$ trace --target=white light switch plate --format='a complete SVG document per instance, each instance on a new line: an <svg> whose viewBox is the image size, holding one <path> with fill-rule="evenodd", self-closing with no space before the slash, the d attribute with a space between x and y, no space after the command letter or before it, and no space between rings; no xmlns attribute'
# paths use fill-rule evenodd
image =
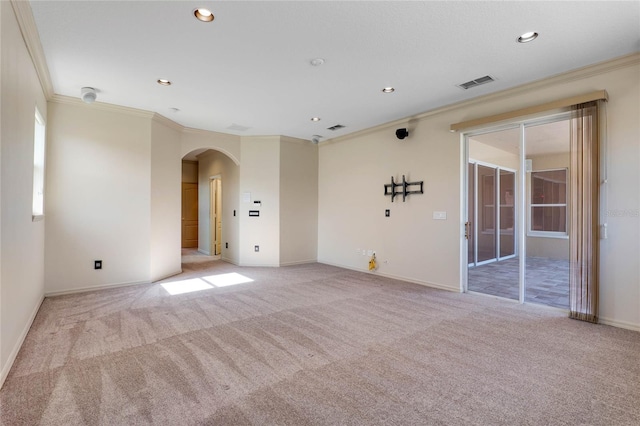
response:
<svg viewBox="0 0 640 426"><path fill-rule="evenodd" d="M433 219L436 220L446 220L447 216L447 213L442 211L434 211L433 214Z"/></svg>

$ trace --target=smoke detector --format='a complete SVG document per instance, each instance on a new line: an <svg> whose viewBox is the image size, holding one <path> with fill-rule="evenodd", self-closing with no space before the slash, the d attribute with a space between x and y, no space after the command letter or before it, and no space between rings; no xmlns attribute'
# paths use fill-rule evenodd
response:
<svg viewBox="0 0 640 426"><path fill-rule="evenodd" d="M85 87L81 88L81 97L82 101L88 104L89 104L93 103L96 99L97 98L97 94L95 89L91 87Z"/></svg>

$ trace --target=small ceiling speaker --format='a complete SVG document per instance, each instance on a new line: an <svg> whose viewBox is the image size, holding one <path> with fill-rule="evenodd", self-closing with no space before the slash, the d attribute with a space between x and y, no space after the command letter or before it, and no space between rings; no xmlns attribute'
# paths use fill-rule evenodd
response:
<svg viewBox="0 0 640 426"><path fill-rule="evenodd" d="M409 134L408 130L405 128L401 128L396 130L396 137L401 140L407 137Z"/></svg>
<svg viewBox="0 0 640 426"><path fill-rule="evenodd" d="M82 101L88 104L89 104L93 103L96 99L97 98L97 94L95 89L90 87L85 87L81 88L81 97Z"/></svg>

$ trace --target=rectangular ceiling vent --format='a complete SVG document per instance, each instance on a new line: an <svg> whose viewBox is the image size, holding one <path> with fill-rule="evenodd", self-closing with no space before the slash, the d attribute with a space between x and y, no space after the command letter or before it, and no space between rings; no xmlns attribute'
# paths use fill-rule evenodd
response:
<svg viewBox="0 0 640 426"><path fill-rule="evenodd" d="M333 131L335 131L343 128L346 126L339 124L332 126L326 129Z"/></svg>
<svg viewBox="0 0 640 426"><path fill-rule="evenodd" d="M491 76L487 75L487 76L482 77L463 83L457 86L465 90L480 85L495 81Z"/></svg>

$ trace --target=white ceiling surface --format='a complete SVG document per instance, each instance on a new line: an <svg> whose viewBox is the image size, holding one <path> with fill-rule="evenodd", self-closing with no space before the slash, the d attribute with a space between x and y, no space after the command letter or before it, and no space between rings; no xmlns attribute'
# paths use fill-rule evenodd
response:
<svg viewBox="0 0 640 426"><path fill-rule="evenodd" d="M56 94L79 97L81 86L98 88L98 101L157 112L185 126L239 135L284 135L306 139L320 134L325 140L489 93L505 89L640 50L640 1L566 2L500 2L466 1L457 2L317 1L278 2L270 1L30 1ZM464 91L455 85L489 74L497 81ZM210 24L197 21L191 12L197 7L208 7L216 17ZM515 43L518 36L527 31L539 31L538 40L525 44ZM158 78L170 79L174 84L166 88L155 83ZM309 61L321 57L326 64L314 68ZM326 128L340 123L346 128L333 132ZM397 90L387 95L380 90L389 85ZM235 125L249 127L244 131L228 129ZM309 120L316 115L323 119L315 124Z"/></svg>

